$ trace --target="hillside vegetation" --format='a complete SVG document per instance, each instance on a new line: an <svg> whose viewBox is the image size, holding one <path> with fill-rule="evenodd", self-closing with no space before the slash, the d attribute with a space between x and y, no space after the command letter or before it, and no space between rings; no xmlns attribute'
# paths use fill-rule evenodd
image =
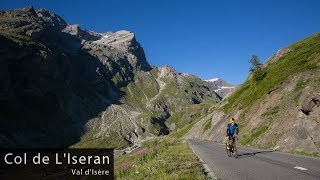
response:
<svg viewBox="0 0 320 180"><path fill-rule="evenodd" d="M143 179L147 178L158 179L208 179L204 174L200 163L192 151L188 146L186 142L179 140L168 138L160 140L152 141L146 143L139 149L130 154L125 155L120 157L116 159L115 166L115 175L117 179Z"/></svg>
<svg viewBox="0 0 320 180"><path fill-rule="evenodd" d="M257 80L253 78L253 74L227 99L227 103L221 107L226 112L231 112L239 104L245 108L249 108L260 99L271 91L275 89L279 86L285 81L297 75L304 72L313 73L317 74L317 70L319 70L320 54L320 34L316 34L312 36L297 42L285 48L282 52L287 52L280 55L281 51L280 50L279 54L274 55L266 61L266 65L262 68L257 76L264 76ZM310 81L316 81L318 77L313 78L311 75ZM308 84L304 84L305 87Z"/></svg>
<svg viewBox="0 0 320 180"><path fill-rule="evenodd" d="M130 82L127 86L121 88L121 92L123 97L120 104L113 104L105 110L99 119L91 121L87 124L88 131L83 135L81 139L74 147L119 147L123 148L129 145L139 144L144 140L160 136L167 135L180 129L190 123L196 118L207 113L210 107L214 104L219 101L218 96L209 90L204 82L193 76L188 76L177 74L171 67L163 67L161 68L154 68L148 72L135 72L134 82ZM168 74L161 74L165 71Z"/></svg>
<svg viewBox="0 0 320 180"><path fill-rule="evenodd" d="M240 126L240 143L243 145L253 146L263 148L277 149L288 152L303 152L306 154L320 154L320 137L319 133L320 127L320 106L320 32L316 34L301 40L280 50L272 56L262 65L260 70L250 74L245 82L240 85L236 89L228 98L224 99L216 109L216 110L207 115L211 118L205 118L195 124L185 137L207 139L222 142L225 131L226 124L231 117L235 117Z"/></svg>

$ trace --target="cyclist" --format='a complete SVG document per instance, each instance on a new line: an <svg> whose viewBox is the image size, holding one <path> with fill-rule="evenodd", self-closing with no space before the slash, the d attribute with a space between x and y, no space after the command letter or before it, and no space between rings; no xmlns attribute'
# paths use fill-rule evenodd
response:
<svg viewBox="0 0 320 180"><path fill-rule="evenodd" d="M230 119L230 123L228 123L226 133L226 147L228 150L230 141L232 138L233 143L232 141L233 145L234 143L235 138L239 137L238 136L238 132L239 132L238 128L238 124L234 122L236 121L234 120L236 119L232 118Z"/></svg>

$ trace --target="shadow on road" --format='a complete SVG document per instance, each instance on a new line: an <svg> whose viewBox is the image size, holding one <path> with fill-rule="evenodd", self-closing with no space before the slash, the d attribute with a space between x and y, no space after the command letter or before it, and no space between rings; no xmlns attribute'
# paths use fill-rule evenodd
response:
<svg viewBox="0 0 320 180"><path fill-rule="evenodd" d="M273 150L268 150L264 151L259 151L253 152L239 153L239 159L244 158L255 156L257 154L263 154L267 153L274 152Z"/></svg>

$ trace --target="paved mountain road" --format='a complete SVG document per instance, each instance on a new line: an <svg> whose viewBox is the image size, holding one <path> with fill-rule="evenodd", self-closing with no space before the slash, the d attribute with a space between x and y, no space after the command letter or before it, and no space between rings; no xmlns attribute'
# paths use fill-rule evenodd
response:
<svg viewBox="0 0 320 180"><path fill-rule="evenodd" d="M267 179L273 180L280 179L288 179L292 180L296 179L303 180L320 180L320 158L315 158L299 156L282 153L256 149L246 148L238 148L239 159L232 157L228 157L224 145L206 141L194 140L188 140L189 145L193 150L208 166L218 179L230 179L234 180L239 179L260 179L258 180Z"/></svg>

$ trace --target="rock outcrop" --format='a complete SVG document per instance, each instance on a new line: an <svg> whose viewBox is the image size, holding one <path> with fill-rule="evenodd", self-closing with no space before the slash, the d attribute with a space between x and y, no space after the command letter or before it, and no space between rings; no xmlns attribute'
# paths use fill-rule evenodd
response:
<svg viewBox="0 0 320 180"><path fill-rule="evenodd" d="M309 115L310 112L312 112L314 107L316 106L320 106L320 94L316 92L309 87L306 87L305 91L302 94L300 98L302 103L301 104L301 110L304 114Z"/></svg>
<svg viewBox="0 0 320 180"><path fill-rule="evenodd" d="M63 30L62 28L62 32L68 33L68 34L76 36L80 39L82 40L93 41L100 39L102 36L101 34L90 31L84 30L81 29L79 24L74 24L76 25L67 25Z"/></svg>

